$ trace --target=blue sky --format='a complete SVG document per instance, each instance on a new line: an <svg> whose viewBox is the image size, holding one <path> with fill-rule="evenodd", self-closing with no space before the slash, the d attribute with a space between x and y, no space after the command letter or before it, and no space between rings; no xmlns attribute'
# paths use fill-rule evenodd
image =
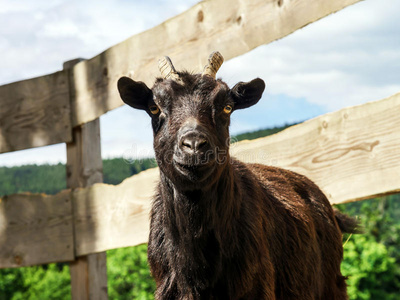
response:
<svg viewBox="0 0 400 300"><path fill-rule="evenodd" d="M260 77L266 81L267 89L261 101L254 107L233 113L231 132L236 133L300 121L342 108L384 98L400 91L400 0L365 0L308 26L283 39L260 47L246 54L224 63L218 74L231 86L238 82ZM0 85L61 70L64 61L78 57L90 58L132 35L157 25L167 19L186 10L197 2L193 0L141 1L111 0L107 1L43 0L26 0L10 1L0 0ZM149 119L145 113L125 107L121 107L101 117L102 152L104 157L137 156L147 156L152 154L152 137ZM28 163L47 163L65 162L65 144L8 153L0 155L0 165L16 165Z"/></svg>

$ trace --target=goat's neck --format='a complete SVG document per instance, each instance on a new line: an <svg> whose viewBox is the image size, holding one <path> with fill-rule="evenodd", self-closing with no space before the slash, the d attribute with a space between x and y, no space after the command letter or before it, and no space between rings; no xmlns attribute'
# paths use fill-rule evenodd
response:
<svg viewBox="0 0 400 300"><path fill-rule="evenodd" d="M217 236L224 236L231 230L231 226L240 210L240 196L235 181L235 176L232 165L228 163L223 169L220 176L212 185L197 190L189 191L180 189L174 185L162 174L162 195L165 207L166 219L166 227L170 229L175 238L180 240L185 239L200 238L210 233Z"/></svg>

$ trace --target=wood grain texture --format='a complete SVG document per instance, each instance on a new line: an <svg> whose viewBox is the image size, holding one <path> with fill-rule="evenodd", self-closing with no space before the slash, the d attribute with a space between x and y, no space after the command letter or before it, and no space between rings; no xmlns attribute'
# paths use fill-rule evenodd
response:
<svg viewBox="0 0 400 300"><path fill-rule="evenodd" d="M318 117L287 129L275 135L251 141L241 142L231 148L233 155L245 162L254 162L286 168L307 176L320 186L333 204L360 200L391 193L400 192L400 93L382 100L344 109Z"/></svg>
<svg viewBox="0 0 400 300"><path fill-rule="evenodd" d="M107 278L107 273L105 272L107 269L106 252L102 252L98 253L95 253L80 257L70 263L71 283L71 292L73 300L98 299L108 299Z"/></svg>
<svg viewBox="0 0 400 300"><path fill-rule="evenodd" d="M70 141L71 139L71 129L70 106L68 83L68 77L66 71L62 71L53 74L0 86L0 153L13 151L42 146Z"/></svg>
<svg viewBox="0 0 400 300"><path fill-rule="evenodd" d="M18 267L73 260L74 256L73 240L72 208L71 206L70 191L64 191L56 195L52 196L41 194L32 194L26 193L7 196L3 196L0 200L0 268L7 268Z"/></svg>
<svg viewBox="0 0 400 300"><path fill-rule="evenodd" d="M199 3L183 13L149 30L131 37L125 41L110 48L96 57L79 63L73 68L72 121L74 126L90 121L113 109L123 105L117 90L117 80L122 76L130 76L136 80L143 81L151 87L156 77L160 75L157 69L157 59L169 54L178 70L185 69L190 71L201 72L210 53L215 50L220 51L227 60L245 53L259 46L281 38L313 22L360 0L293 0L289 1L267 0L251 0L247 1L239 0L208 0Z"/></svg>
<svg viewBox="0 0 400 300"><path fill-rule="evenodd" d="M155 192L156 182L159 176L159 171L157 167L140 173L125 180L119 185L115 186L103 184L96 184L89 188L73 190L73 199L75 210L76 246L76 251L77 255L84 255L90 253L129 246L133 246L147 242L149 231L149 221L150 199Z"/></svg>
<svg viewBox="0 0 400 300"><path fill-rule="evenodd" d="M67 186L71 188L88 187L92 185L103 181L101 152L100 139L100 119L95 120L74 128L73 131L73 141L67 144ZM107 280L106 253L94 253L84 257L81 257L76 250L78 243L79 229L76 222L78 213L75 201L73 205L74 232L75 256L79 256L70 265L72 299L95 300L108 299L107 290ZM92 233L96 236L96 227ZM87 213L92 214L92 212Z"/></svg>
<svg viewBox="0 0 400 300"><path fill-rule="evenodd" d="M67 162L66 166L67 170L67 186L71 188L84 187L90 186L95 183L103 182L102 164L100 140L100 119L95 120L77 127L73 129L73 141L67 144Z"/></svg>
<svg viewBox="0 0 400 300"><path fill-rule="evenodd" d="M99 252L101 253L90 254L84 257L87 259L87 266L88 270L87 274L89 275L89 299L97 300L108 299L108 295L107 272L107 256L106 252Z"/></svg>

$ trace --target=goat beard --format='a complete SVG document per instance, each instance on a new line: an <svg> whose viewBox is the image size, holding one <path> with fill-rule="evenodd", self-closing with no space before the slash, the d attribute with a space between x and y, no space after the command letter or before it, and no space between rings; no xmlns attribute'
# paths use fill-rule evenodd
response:
<svg viewBox="0 0 400 300"><path fill-rule="evenodd" d="M160 167L160 171L175 187L179 187L183 191L202 190L206 190L215 184L219 179L223 171L229 163L229 159L223 161L223 163L218 163L216 160L200 167L190 166L178 166L173 162L169 164L164 163L159 165Z"/></svg>

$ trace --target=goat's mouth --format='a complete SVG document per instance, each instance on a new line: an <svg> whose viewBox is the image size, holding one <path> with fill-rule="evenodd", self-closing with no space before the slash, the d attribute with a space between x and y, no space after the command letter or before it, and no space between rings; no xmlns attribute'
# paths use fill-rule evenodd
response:
<svg viewBox="0 0 400 300"><path fill-rule="evenodd" d="M200 182L204 180L210 176L213 172L215 168L215 163L211 162L200 164L193 164L182 162L178 160L174 160L174 166L176 170L179 174L192 181Z"/></svg>

